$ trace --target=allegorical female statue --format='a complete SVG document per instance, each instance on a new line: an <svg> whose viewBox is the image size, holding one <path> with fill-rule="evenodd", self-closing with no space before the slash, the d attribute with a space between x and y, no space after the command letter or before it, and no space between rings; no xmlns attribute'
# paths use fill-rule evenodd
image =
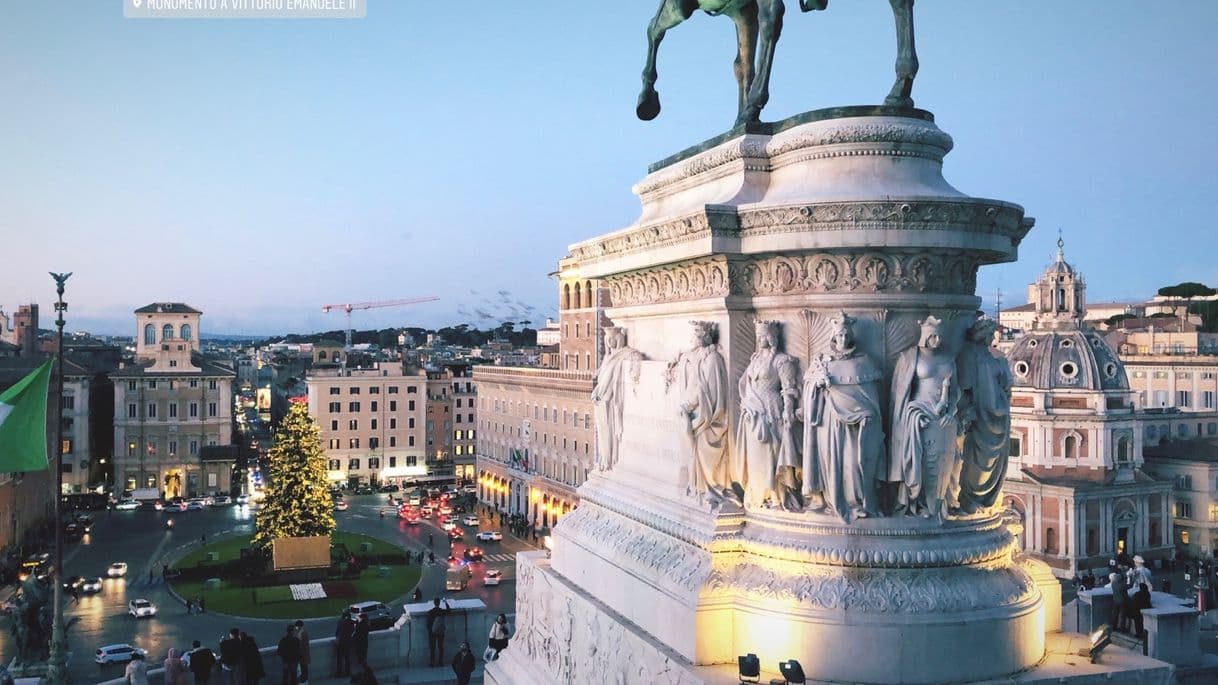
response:
<svg viewBox="0 0 1218 685"><path fill-rule="evenodd" d="M636 379L642 354L626 345L626 330L620 327L610 326L604 328L605 355L600 365L592 395L597 427L597 469L602 470L612 469L618 460L618 453L623 427L623 406L627 380Z"/></svg>
<svg viewBox="0 0 1218 685"><path fill-rule="evenodd" d="M884 449L879 383L882 377L882 369L866 355L857 349L854 330L855 319L842 312L830 319L829 349L812 360L804 377L803 394L803 494L810 509L818 510L829 509L846 522L879 514L878 482L883 476L880 471Z"/></svg>
<svg viewBox="0 0 1218 685"><path fill-rule="evenodd" d="M756 324L757 347L739 382L740 412L736 443L737 479L744 489L744 503L746 507L760 507L771 494L776 504L790 510L801 509L796 469L801 466L797 433L795 408L798 395L798 361L781 351L781 324L774 321L763 321Z"/></svg>
<svg viewBox="0 0 1218 685"><path fill-rule="evenodd" d="M990 346L996 329L996 321L981 315L966 332L965 344L957 361L961 392L961 413L964 434L959 482L959 507L965 514L993 506L999 499L1007 468L1010 424L1010 390L1013 381L1007 360L992 353Z"/></svg>
<svg viewBox="0 0 1218 685"><path fill-rule="evenodd" d="M897 509L909 515L946 517L948 490L955 466L957 429L956 410L958 395L955 379L955 356L944 340L946 326L943 321L932 315L922 321L919 344L900 353L892 378L892 428L888 480L898 482Z"/></svg>
<svg viewBox="0 0 1218 685"><path fill-rule="evenodd" d="M728 453L729 436L728 407L728 378L726 364L718 349L718 331L715 322L691 321L694 331L694 347L680 354L668 367L668 382L678 381L681 414L686 420L688 444L691 458L687 493L701 498L707 495L713 503L719 502L730 488Z"/></svg>

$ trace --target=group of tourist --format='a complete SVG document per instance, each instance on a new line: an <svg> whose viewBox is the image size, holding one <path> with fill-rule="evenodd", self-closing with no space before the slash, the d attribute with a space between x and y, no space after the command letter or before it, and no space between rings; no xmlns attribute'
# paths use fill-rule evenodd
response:
<svg viewBox="0 0 1218 685"><path fill-rule="evenodd" d="M1128 633L1132 624L1134 636L1140 639L1144 637L1142 610L1151 608L1151 575L1141 556L1133 556L1132 567L1113 559L1110 564L1109 584L1112 594L1112 606L1110 614L1110 626L1113 630Z"/></svg>
<svg viewBox="0 0 1218 685"><path fill-rule="evenodd" d="M368 648L371 625L366 615L362 615L355 619L349 611L344 611L336 627L335 634L336 664L336 677L352 676L352 663L358 667L357 675L361 676L364 682L376 682L367 663Z"/></svg>

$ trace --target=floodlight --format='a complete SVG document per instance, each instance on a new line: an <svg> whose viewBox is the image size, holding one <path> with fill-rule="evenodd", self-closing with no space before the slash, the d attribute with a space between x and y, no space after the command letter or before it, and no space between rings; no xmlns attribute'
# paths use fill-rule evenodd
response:
<svg viewBox="0 0 1218 685"><path fill-rule="evenodd" d="M803 670L798 661L794 660L784 661L779 663L779 669L785 680L788 685L802 685L806 683L806 678Z"/></svg>
<svg viewBox="0 0 1218 685"><path fill-rule="evenodd" d="M756 654L749 653L738 657L739 675L739 679L741 683L760 683L760 661Z"/></svg>

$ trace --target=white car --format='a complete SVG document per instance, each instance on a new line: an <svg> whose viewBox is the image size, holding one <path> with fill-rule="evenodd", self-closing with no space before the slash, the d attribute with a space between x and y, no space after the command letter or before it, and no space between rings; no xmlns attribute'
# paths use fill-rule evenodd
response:
<svg viewBox="0 0 1218 685"><path fill-rule="evenodd" d="M157 612L155 605L147 599L132 599L128 605L129 614L134 618L149 617L155 616Z"/></svg>
<svg viewBox="0 0 1218 685"><path fill-rule="evenodd" d="M182 663L188 671L190 668L191 656L194 650L190 648L180 649ZM215 663L219 664L220 660L220 656L213 649L212 653Z"/></svg>
<svg viewBox="0 0 1218 685"><path fill-rule="evenodd" d="M232 505L232 498L226 495L221 495L214 498L214 502L210 505L216 507Z"/></svg>
<svg viewBox="0 0 1218 685"><path fill-rule="evenodd" d="M457 527L457 523L456 519L450 517L444 520L441 526L443 530L448 531L452 531Z"/></svg>
<svg viewBox="0 0 1218 685"><path fill-rule="evenodd" d="M108 567L106 573L109 578L116 578L123 577L127 574L128 566L126 562L115 562Z"/></svg>
<svg viewBox="0 0 1218 685"><path fill-rule="evenodd" d="M132 646L126 643L119 643L100 647L96 650L95 657L95 662L102 665L109 663L122 663L130 661L136 653L146 657L146 651L140 648Z"/></svg>
<svg viewBox="0 0 1218 685"><path fill-rule="evenodd" d="M479 525L479 519L476 515L468 514L461 518L463 524L467 526L471 526L476 527Z"/></svg>
<svg viewBox="0 0 1218 685"><path fill-rule="evenodd" d="M139 508L139 502L133 499L123 499L115 505L115 509L120 510L134 510Z"/></svg>
<svg viewBox="0 0 1218 685"><path fill-rule="evenodd" d="M497 542L502 541L502 535L499 531L495 531L480 531L476 536L479 541L490 541Z"/></svg>
<svg viewBox="0 0 1218 685"><path fill-rule="evenodd" d="M205 510L206 506L206 501L201 498L190 499L186 504L185 511L193 511L191 510L200 511Z"/></svg>
<svg viewBox="0 0 1218 685"><path fill-rule="evenodd" d="M80 587L80 591L89 594L101 592L104 583L100 577L93 577L84 580Z"/></svg>
<svg viewBox="0 0 1218 685"><path fill-rule="evenodd" d="M334 511L345 511L349 509L349 504L344 500L339 500L334 501L333 505Z"/></svg>
<svg viewBox="0 0 1218 685"><path fill-rule="evenodd" d="M236 500L236 504L241 505L246 505L250 503L251 499L250 495L244 493L237 496Z"/></svg>
<svg viewBox="0 0 1218 685"><path fill-rule="evenodd" d="M495 569L491 569L486 571L483 581L483 586L499 586L502 579L502 571Z"/></svg>

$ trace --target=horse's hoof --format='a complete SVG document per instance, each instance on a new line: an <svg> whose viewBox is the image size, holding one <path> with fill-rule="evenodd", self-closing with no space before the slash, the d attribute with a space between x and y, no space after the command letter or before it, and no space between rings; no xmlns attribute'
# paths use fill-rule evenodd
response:
<svg viewBox="0 0 1218 685"><path fill-rule="evenodd" d="M658 115L661 109L659 97L655 90L641 92L636 109L636 113L639 119L646 121L654 120Z"/></svg>
<svg viewBox="0 0 1218 685"><path fill-rule="evenodd" d="M905 96L889 95L885 100L885 106L889 107L911 109L914 107L914 103L911 97Z"/></svg>

